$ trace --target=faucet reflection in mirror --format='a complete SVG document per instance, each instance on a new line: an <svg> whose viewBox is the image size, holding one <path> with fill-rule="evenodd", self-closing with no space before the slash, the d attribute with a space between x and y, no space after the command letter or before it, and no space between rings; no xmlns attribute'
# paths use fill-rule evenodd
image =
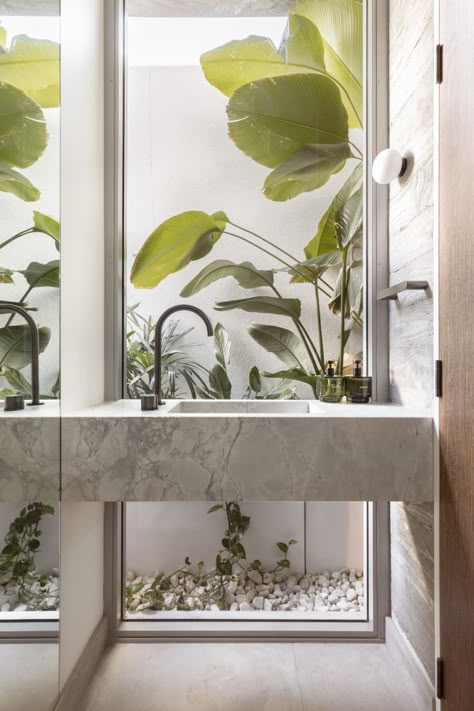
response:
<svg viewBox="0 0 474 711"><path fill-rule="evenodd" d="M44 404L39 400L39 362L40 342L38 326L27 310L18 304L9 302L0 301L0 313L9 313L21 315L27 323L30 331L31 349L32 385L32 401L27 405L35 406ZM23 409L17 400L17 406L12 409ZM4 399L7 404L8 397Z"/></svg>
<svg viewBox="0 0 474 711"><path fill-rule="evenodd" d="M207 334L210 338L213 334L213 328L211 322L205 313L197 307L186 304L182 304L171 307L163 312L156 324L155 333L155 373L154 388L158 406L166 404L162 399L161 381L162 357L162 337L163 325L170 315L179 311L189 311L195 313L202 319L206 326L207 330Z"/></svg>

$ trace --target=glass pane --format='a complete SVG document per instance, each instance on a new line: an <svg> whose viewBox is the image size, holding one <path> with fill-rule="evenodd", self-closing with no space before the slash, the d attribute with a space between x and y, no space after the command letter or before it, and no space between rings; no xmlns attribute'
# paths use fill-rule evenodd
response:
<svg viewBox="0 0 474 711"><path fill-rule="evenodd" d="M135 620L170 619L256 619L367 620L365 588L366 569L365 516L366 506L360 502L259 502L221 505L210 511L210 504L201 502L153 503L126 503L124 567L124 610L126 618ZM232 540L229 551L228 538Z"/></svg>
<svg viewBox="0 0 474 711"><path fill-rule="evenodd" d="M320 377L333 360L336 375L352 373L353 360L363 360L363 222L362 147L363 5L318 0L236 3L145 1L129 1L126 34L125 206L127 345L126 397L137 398L158 389L165 399L208 400L210 410L224 412L223 400L315 400ZM237 618L366 620L366 505L362 503L226 502L208 515L209 503L127 503L124 578L126 617L138 618ZM159 317L177 305L198 308L214 326L213 342L194 312L174 311L163 325L161 382L154 383L155 326ZM198 403L183 403L176 412L194 412Z"/></svg>
<svg viewBox="0 0 474 711"><path fill-rule="evenodd" d="M0 682L2 705L12 711L34 708L38 711L52 710L58 694L59 637L59 244L60 176L59 44L60 36L59 1L32 3L19 1L3 4L0 13L0 205L1 223L0 246Z"/></svg>

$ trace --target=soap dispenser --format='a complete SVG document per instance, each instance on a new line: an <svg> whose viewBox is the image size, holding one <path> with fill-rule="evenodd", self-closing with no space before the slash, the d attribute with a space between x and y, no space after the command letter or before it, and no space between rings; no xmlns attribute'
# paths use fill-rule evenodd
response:
<svg viewBox="0 0 474 711"><path fill-rule="evenodd" d="M347 402L354 403L369 403L371 396L371 377L363 376L362 373L362 362L359 360L355 360L353 366L353 375L345 378L345 391Z"/></svg>
<svg viewBox="0 0 474 711"><path fill-rule="evenodd" d="M344 377L335 375L335 361L331 360L329 361L325 376L322 377L320 381L320 400L324 402L333 403L341 402L344 396Z"/></svg>

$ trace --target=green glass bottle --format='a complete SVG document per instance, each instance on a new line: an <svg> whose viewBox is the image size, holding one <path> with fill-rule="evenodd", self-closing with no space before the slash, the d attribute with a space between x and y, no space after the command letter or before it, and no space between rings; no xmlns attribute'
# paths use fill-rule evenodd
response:
<svg viewBox="0 0 474 711"><path fill-rule="evenodd" d="M354 404L358 404L369 403L372 394L371 381L371 377L363 376L362 373L362 362L359 360L355 360L353 366L353 375L345 378L345 393L347 401Z"/></svg>
<svg viewBox="0 0 474 711"><path fill-rule="evenodd" d="M333 403L341 402L344 396L344 377L335 375L335 369L334 365L335 361L328 361L328 366L326 371L326 375L321 377L320 386L320 400L324 402Z"/></svg>

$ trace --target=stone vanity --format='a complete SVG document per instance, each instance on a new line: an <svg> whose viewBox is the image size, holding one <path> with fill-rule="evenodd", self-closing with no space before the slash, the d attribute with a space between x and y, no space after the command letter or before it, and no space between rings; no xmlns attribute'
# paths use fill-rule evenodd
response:
<svg viewBox="0 0 474 711"><path fill-rule="evenodd" d="M46 501L53 502L59 500L60 488L60 413L58 401L48 401L42 405L33 407L25 406L24 410L13 412L5 412L2 407L0 411L0 501L7 502Z"/></svg>
<svg viewBox="0 0 474 711"><path fill-rule="evenodd" d="M62 499L74 501L194 501L204 500L363 501L429 501L433 499L433 422L430 416L393 404L349 405L302 401L171 401L157 411L141 412L139 401L124 400L62 415Z"/></svg>

